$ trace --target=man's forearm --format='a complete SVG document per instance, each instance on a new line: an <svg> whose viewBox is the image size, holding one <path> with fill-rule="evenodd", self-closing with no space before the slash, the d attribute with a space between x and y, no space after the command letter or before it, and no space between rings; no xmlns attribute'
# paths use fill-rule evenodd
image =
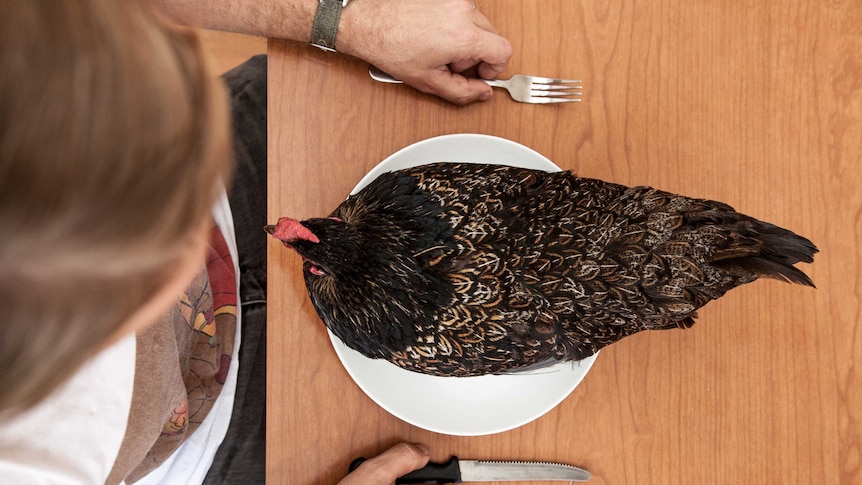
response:
<svg viewBox="0 0 862 485"><path fill-rule="evenodd" d="M208 29L242 33L264 37L289 39L299 41L308 41L318 0L161 0L151 0L154 5L172 20L180 24Z"/></svg>
<svg viewBox="0 0 862 485"><path fill-rule="evenodd" d="M150 0L161 12L174 22L183 25L208 29L304 42L310 42L313 21L319 0ZM342 15L338 30L338 50L356 56L363 57L363 49L366 45L362 29L367 27L369 20L377 16L375 11L380 9L386 0L364 0L350 5Z"/></svg>

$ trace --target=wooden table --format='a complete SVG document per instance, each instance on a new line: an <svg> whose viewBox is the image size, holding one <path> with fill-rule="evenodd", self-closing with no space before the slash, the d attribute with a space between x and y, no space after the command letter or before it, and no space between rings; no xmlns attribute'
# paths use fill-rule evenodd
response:
<svg viewBox="0 0 862 485"><path fill-rule="evenodd" d="M518 429L490 436L458 437L436 434L408 425L381 409L356 386L341 365L305 293L299 258L273 241L269 246L268 426L267 470L270 483L336 483L353 457L374 455L399 441L427 442L436 461L456 454L464 458L547 460L582 465L594 474L593 484L742 483L860 483L862 460L862 338L860 319L862 216L862 9L858 0L762 2L691 1L477 0L478 7L514 45L509 72L585 79L585 103L542 107L514 102L501 90L488 102L460 108L406 87L372 83L364 63L304 46L274 41L269 42L269 219L284 215L302 218L328 215L367 171L395 150L434 135L468 132L490 134L521 142L580 175L725 201L739 210L809 236L821 249L814 265L803 267L818 285L817 290L764 280L734 291L703 309L693 329L638 334L603 351L585 380L564 402L543 417Z"/></svg>

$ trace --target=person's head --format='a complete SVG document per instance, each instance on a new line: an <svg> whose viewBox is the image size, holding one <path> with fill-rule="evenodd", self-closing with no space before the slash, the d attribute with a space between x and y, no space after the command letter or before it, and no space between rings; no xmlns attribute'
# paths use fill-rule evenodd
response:
<svg viewBox="0 0 862 485"><path fill-rule="evenodd" d="M103 347L158 317L202 263L204 228L220 183L228 183L230 165L227 106L222 86L208 74L196 36L190 31L171 26L157 17L146 3L130 0L31 0L6 3L0 22L0 222L0 412L21 410L40 401Z"/></svg>

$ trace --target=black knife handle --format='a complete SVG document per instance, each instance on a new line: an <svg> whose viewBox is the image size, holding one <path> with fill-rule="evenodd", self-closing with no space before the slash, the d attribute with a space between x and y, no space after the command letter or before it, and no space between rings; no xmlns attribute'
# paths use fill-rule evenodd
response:
<svg viewBox="0 0 862 485"><path fill-rule="evenodd" d="M409 473L397 479L395 484L412 484L433 483L437 484L458 483L462 483L459 462L457 456L452 456L446 463L438 463L430 462L424 467Z"/></svg>
<svg viewBox="0 0 862 485"><path fill-rule="evenodd" d="M437 484L462 483L458 458L453 455L448 462L442 463L429 462L426 466L398 478L395 483L399 485L402 484L421 484L428 483ZM366 460L363 456L351 462L349 470L352 472L362 463Z"/></svg>

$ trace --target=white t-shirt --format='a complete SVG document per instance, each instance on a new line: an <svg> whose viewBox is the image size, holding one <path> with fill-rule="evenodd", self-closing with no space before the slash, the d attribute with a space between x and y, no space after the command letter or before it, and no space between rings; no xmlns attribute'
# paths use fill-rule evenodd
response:
<svg viewBox="0 0 862 485"><path fill-rule="evenodd" d="M37 406L11 419L0 417L0 483L22 484L103 484L111 471L124 437L131 405L135 368L136 350L135 335L129 335L101 352L88 362L68 381ZM234 400L239 360L241 319L238 311L236 333L231 365L219 397L199 428L161 466L136 483L145 484L174 484L181 485L202 483L228 428ZM233 260L239 288L238 254L232 218L227 196L224 192L213 209L213 216L224 237Z"/></svg>
<svg viewBox="0 0 862 485"><path fill-rule="evenodd" d="M124 436L131 400L135 367L135 335L130 335L103 351L82 367L73 377L37 406L16 417L0 423L0 482L14 484L102 484L110 473Z"/></svg>

